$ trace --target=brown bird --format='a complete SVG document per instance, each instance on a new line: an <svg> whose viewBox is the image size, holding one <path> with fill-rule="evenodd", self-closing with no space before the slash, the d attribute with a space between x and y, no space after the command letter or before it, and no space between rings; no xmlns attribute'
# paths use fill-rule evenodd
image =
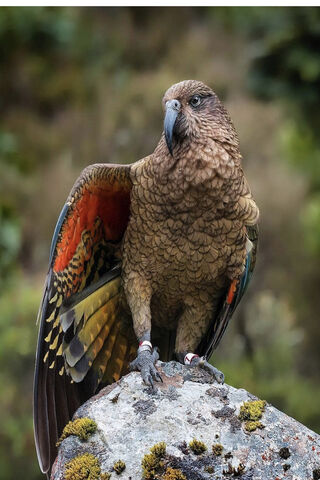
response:
<svg viewBox="0 0 320 480"><path fill-rule="evenodd" d="M76 182L59 217L51 247L49 269L39 313L40 325L37 353L34 393L34 417L37 452L42 471L49 475L56 453L56 441L77 407L103 386L117 380L131 369L140 370L144 382L153 386L153 380L162 380L154 364L159 357L165 361L176 357L180 362L206 368L219 382L223 382L223 374L207 362L222 336L229 321L245 290L254 267L257 242L257 224L259 212L243 173L237 136L229 115L212 89L198 81L188 80L174 85L164 94L163 103L165 112L164 131L153 154L131 165L98 164L87 167Z"/></svg>

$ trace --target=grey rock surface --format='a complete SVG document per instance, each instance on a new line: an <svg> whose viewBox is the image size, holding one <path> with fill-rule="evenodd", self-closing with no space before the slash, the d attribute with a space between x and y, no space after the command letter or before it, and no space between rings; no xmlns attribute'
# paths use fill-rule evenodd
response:
<svg viewBox="0 0 320 480"><path fill-rule="evenodd" d="M51 480L63 480L66 463L78 455L88 452L96 456L100 464L101 472L110 472L112 479L118 478L124 480L143 478L141 462L152 446L159 442L165 442L167 447L162 470L156 478L171 478L163 476L167 466L181 471L187 480L217 479L268 480L311 480L320 478L320 436L267 403L261 421L265 428L248 432L238 417L241 404L257 399L245 390L215 383L207 373L196 368L187 367L175 362L165 363L158 362L158 367L163 379L163 384L157 384L155 392L144 385L139 374L135 372L124 377L118 382L107 387L83 405L73 417L89 417L97 423L97 431L86 441L82 441L75 436L70 436L62 442L57 459L52 470ZM207 451L200 455L194 454L188 445L195 438L207 444ZM113 469L114 463L120 459L127 465L125 469L119 476ZM221 444L223 448L222 454L217 456L212 453L213 444Z"/></svg>

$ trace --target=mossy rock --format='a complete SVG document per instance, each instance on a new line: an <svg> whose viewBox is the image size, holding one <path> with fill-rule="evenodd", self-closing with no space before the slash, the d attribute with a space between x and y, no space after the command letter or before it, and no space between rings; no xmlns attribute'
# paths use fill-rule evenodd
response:
<svg viewBox="0 0 320 480"><path fill-rule="evenodd" d="M186 476L184 475L180 469L177 469L169 467L166 470L166 471L162 478L164 480L187 480Z"/></svg>
<svg viewBox="0 0 320 480"><path fill-rule="evenodd" d="M143 478L146 480L153 480L157 474L162 469L164 464L162 460L166 453L166 444L163 442L159 442L152 447L149 454L144 455L142 462Z"/></svg>
<svg viewBox="0 0 320 480"><path fill-rule="evenodd" d="M95 432L97 428L97 424L92 419L85 417L81 418L78 418L74 420L69 422L64 428L62 434L57 443L57 447L61 444L63 440L69 436L74 435L78 436L82 441L86 441Z"/></svg>
<svg viewBox="0 0 320 480"><path fill-rule="evenodd" d="M199 455L207 451L207 447L204 442L198 440L194 438L189 444L190 449L191 449L194 454Z"/></svg>
<svg viewBox="0 0 320 480"><path fill-rule="evenodd" d="M212 445L212 452L215 456L219 456L221 455L223 450L223 446L222 445L217 443L217 444Z"/></svg>
<svg viewBox="0 0 320 480"><path fill-rule="evenodd" d="M240 408L240 412L238 418L240 420L245 422L245 427L246 431L250 432L254 431L258 428L261 429L265 427L260 421L262 415L265 410L266 402L265 400L256 400L250 401L245 402Z"/></svg>
<svg viewBox="0 0 320 480"><path fill-rule="evenodd" d="M116 474L120 475L125 469L126 468L126 464L121 460L118 460L118 461L114 463L113 468L116 473Z"/></svg>
<svg viewBox="0 0 320 480"><path fill-rule="evenodd" d="M70 461L65 465L64 480L100 480L101 470L99 460L93 455L89 453L85 453L85 454L77 456Z"/></svg>

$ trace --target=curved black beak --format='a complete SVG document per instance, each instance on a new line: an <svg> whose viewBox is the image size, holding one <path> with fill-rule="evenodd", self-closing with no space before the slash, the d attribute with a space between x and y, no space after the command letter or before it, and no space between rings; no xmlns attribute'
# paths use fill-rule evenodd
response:
<svg viewBox="0 0 320 480"><path fill-rule="evenodd" d="M181 105L179 101L175 99L166 102L166 110L164 122L164 130L166 142L171 156L173 155L172 146L173 131L176 120L181 108Z"/></svg>

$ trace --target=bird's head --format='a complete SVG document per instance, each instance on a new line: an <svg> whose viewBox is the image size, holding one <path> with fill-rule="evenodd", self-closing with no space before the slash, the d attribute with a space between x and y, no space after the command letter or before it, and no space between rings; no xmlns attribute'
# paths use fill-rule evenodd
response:
<svg viewBox="0 0 320 480"><path fill-rule="evenodd" d="M210 87L199 81L193 80L185 80L170 87L165 94L163 98L163 106L165 111L164 128L164 132L167 146L172 156L175 145L193 141L204 144L210 139L217 140L237 145L238 140L231 120L227 112L216 95Z"/></svg>

